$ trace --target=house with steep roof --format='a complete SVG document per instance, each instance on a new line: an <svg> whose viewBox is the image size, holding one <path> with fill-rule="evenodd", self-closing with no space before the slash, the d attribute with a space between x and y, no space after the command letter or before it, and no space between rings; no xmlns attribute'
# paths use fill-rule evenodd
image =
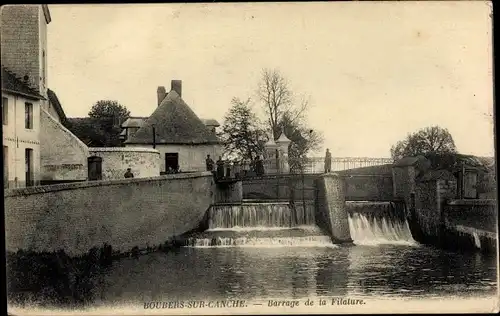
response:
<svg viewBox="0 0 500 316"><path fill-rule="evenodd" d="M120 134L120 138L124 141L126 140L144 125L144 123L149 117L141 117L133 116L135 117L130 117L125 120L120 126L122 130ZM217 120L213 119L206 119L200 118L204 124L212 133L216 134L216 128L220 126L220 124Z"/></svg>
<svg viewBox="0 0 500 316"><path fill-rule="evenodd" d="M167 94L164 86L157 89L158 106L154 112L146 119L131 118L122 124L127 137L123 144L127 147L152 147L159 151L161 156L161 171L166 173L169 169L178 170L184 172L205 170L205 161L207 154L216 159L222 152L221 144L215 133L215 127L219 124L214 120L202 121L182 98L182 80L172 80L171 89Z"/></svg>

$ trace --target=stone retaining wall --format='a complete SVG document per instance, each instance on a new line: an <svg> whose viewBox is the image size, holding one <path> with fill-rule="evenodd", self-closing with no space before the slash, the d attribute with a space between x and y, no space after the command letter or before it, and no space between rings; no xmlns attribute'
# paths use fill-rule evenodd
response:
<svg viewBox="0 0 500 316"><path fill-rule="evenodd" d="M182 234L197 227L212 202L214 188L212 174L205 172L199 173L169 175L150 178L83 182L34 187L19 189L5 190L5 220L6 250L14 252L20 249L39 252L48 252L62 250L73 256L85 253L92 247L101 247L104 242L119 251L128 251L134 247L144 248L164 243L170 237Z"/></svg>

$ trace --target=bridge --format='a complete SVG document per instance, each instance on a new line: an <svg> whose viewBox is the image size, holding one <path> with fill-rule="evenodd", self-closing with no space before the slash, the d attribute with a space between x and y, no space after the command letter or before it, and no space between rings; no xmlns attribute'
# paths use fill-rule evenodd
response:
<svg viewBox="0 0 500 316"><path fill-rule="evenodd" d="M324 157L312 157L299 160L277 159L268 159L262 160L264 174L258 174L253 163L247 162L236 162L224 161L224 171L218 173L215 170L214 175L217 183L230 183L239 180L248 180L261 178L265 175L266 177L273 176L287 177L287 175L300 174L321 174L325 172ZM390 158L351 157L350 157L332 157L330 172L342 171L351 169L368 167L381 165L392 164L393 160Z"/></svg>

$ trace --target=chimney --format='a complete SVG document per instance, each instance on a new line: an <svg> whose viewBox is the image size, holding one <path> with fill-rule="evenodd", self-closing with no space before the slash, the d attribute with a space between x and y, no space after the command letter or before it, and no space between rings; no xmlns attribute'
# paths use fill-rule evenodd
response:
<svg viewBox="0 0 500 316"><path fill-rule="evenodd" d="M157 89L157 93L158 105L158 107L166 96L166 90L164 86L159 86Z"/></svg>
<svg viewBox="0 0 500 316"><path fill-rule="evenodd" d="M172 80L171 83L171 90L177 91L176 92L180 95L178 96L182 97L182 80Z"/></svg>

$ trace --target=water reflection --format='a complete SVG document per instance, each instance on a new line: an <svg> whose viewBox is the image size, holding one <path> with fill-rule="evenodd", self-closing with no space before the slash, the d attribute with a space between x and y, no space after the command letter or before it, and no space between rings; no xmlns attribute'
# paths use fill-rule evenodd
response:
<svg viewBox="0 0 500 316"><path fill-rule="evenodd" d="M299 298L317 296L367 295L371 296L390 295L394 296L437 295L452 295L459 291L463 294L471 293L490 294L496 290L496 271L494 258L488 259L478 254L458 254L425 247L391 246L351 246L334 249L328 248L228 248L184 249L176 254L152 254L136 260L127 259L115 264L112 271L106 276L106 286L100 289L108 302L124 301L205 299L210 298L238 298L245 299L278 297Z"/></svg>
<svg viewBox="0 0 500 316"><path fill-rule="evenodd" d="M246 298L283 296L292 297L301 297L310 295L316 287L315 271L318 269L316 257L310 254L311 251L318 252L316 248L284 248L212 248L219 256L221 269L218 277L219 289L226 289L218 292L223 296L232 295ZM320 251L327 251L319 247ZM210 249L197 249L202 251Z"/></svg>
<svg viewBox="0 0 500 316"><path fill-rule="evenodd" d="M120 303L142 304L149 301L201 300L212 299L259 299L285 297L290 299L319 296L402 296L407 297L482 294L492 295L496 290L496 259L478 254L463 254L443 251L421 246L386 245L382 246L342 246L337 248L305 247L258 248L184 248L174 252L151 254L137 258L127 258L113 262L111 266L96 273L92 272L88 275L92 282L80 282L86 295L88 305L106 305ZM51 291L51 283L46 281L44 291L57 295L57 281ZM39 289L23 287L24 292L32 291L32 297L43 295Z"/></svg>
<svg viewBox="0 0 500 316"><path fill-rule="evenodd" d="M347 294L347 288L348 280L347 276L348 268L348 257L347 259L348 252L340 249L333 255L330 253L325 253L318 257L318 269L316 273L316 294L319 296L343 296Z"/></svg>
<svg viewBox="0 0 500 316"><path fill-rule="evenodd" d="M349 287L353 292L368 295L391 295L395 296L420 295L432 296L449 295L470 295L478 293L494 293L496 289L496 271L494 258L487 259L479 254L465 254L443 251L423 246L414 247L404 246L381 246L377 247L359 246L350 248L349 255Z"/></svg>

